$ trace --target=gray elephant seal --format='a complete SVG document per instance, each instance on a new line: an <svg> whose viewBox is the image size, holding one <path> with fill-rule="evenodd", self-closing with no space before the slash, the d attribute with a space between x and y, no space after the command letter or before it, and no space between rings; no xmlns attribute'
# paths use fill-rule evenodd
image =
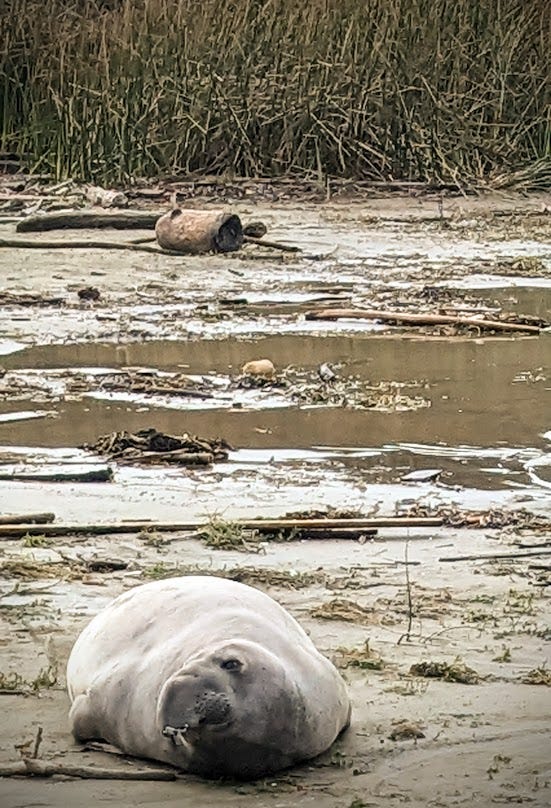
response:
<svg viewBox="0 0 551 808"><path fill-rule="evenodd" d="M273 599L252 587L217 577L191 576L163 580L140 586L117 598L92 620L77 639L67 665L67 683L72 705L70 713L73 735L79 740L104 739L131 755L156 759L207 777L256 778L316 756L327 749L350 721L350 704L344 682L332 663L319 653L299 624Z"/></svg>

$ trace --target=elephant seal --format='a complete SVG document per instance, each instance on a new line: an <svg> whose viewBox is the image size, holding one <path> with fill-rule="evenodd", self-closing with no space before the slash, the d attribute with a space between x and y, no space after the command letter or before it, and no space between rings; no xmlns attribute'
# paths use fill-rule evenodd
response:
<svg viewBox="0 0 551 808"><path fill-rule="evenodd" d="M277 602L253 587L213 576L186 576L144 584L118 597L93 619L76 640L67 665L67 685L71 701L70 720L76 740L104 739L131 755L159 760L204 777L257 778L325 752L350 722L350 704L343 679L329 660L320 654L298 623Z"/></svg>

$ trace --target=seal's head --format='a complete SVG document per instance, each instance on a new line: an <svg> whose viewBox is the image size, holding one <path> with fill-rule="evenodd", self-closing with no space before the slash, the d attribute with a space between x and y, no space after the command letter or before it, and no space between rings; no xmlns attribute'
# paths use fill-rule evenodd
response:
<svg viewBox="0 0 551 808"><path fill-rule="evenodd" d="M174 747L173 760L177 764L179 754L186 758L186 769L208 776L229 776L249 778L270 769L280 769L294 762L304 714L303 700L293 677L279 658L255 642L238 639L211 646L190 658L183 667L167 680L160 693L157 708L157 727Z"/></svg>

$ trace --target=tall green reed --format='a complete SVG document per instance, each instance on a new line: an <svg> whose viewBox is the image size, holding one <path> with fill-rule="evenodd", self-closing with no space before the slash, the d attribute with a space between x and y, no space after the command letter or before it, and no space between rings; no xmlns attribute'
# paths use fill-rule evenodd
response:
<svg viewBox="0 0 551 808"><path fill-rule="evenodd" d="M312 0L303 3L277 0L4 0L0 12L0 94L1 150L22 154L30 170L106 182L156 175L186 175L194 172L245 175L283 175L418 180L503 185L515 180L528 187L548 184L551 179L551 17L546 0Z"/></svg>

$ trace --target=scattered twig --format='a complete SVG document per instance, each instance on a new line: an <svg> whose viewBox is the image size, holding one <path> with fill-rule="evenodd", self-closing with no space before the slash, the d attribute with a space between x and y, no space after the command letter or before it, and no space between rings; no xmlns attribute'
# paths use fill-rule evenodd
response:
<svg viewBox="0 0 551 808"><path fill-rule="evenodd" d="M412 628L413 618L413 608L410 577L409 570L409 560L408 556L409 546L409 540L406 539L404 551L405 576L406 580L406 588L408 612L408 623L406 631L398 640L398 646L404 638L409 643Z"/></svg>
<svg viewBox="0 0 551 808"><path fill-rule="evenodd" d="M440 562L452 562L478 560L492 560L522 558L537 556L551 555L551 549L543 549L524 552L479 554L475 555L466 555L446 557L442 557L437 560Z"/></svg>
<svg viewBox="0 0 551 808"><path fill-rule="evenodd" d="M37 732L34 744L32 759L37 759L38 753L42 740L43 734L43 730L42 726L37 727Z"/></svg>
<svg viewBox="0 0 551 808"><path fill-rule="evenodd" d="M3 695L12 696L16 695L19 696L29 696L29 691L21 689L12 689L0 688L0 696L5 696Z"/></svg>
<svg viewBox="0 0 551 808"><path fill-rule="evenodd" d="M84 240L78 241L54 241L18 239L8 239L2 238L0 241L0 248L44 249L42 250L57 249L89 249L122 250L138 251L156 254L178 256L184 255L184 253L171 250L162 249L144 244L136 244L129 242L91 241Z"/></svg>
<svg viewBox="0 0 551 808"><path fill-rule="evenodd" d="M244 236L244 242L257 245L280 250L284 252L289 252L293 253L302 252L301 248L276 242L250 236Z"/></svg>

